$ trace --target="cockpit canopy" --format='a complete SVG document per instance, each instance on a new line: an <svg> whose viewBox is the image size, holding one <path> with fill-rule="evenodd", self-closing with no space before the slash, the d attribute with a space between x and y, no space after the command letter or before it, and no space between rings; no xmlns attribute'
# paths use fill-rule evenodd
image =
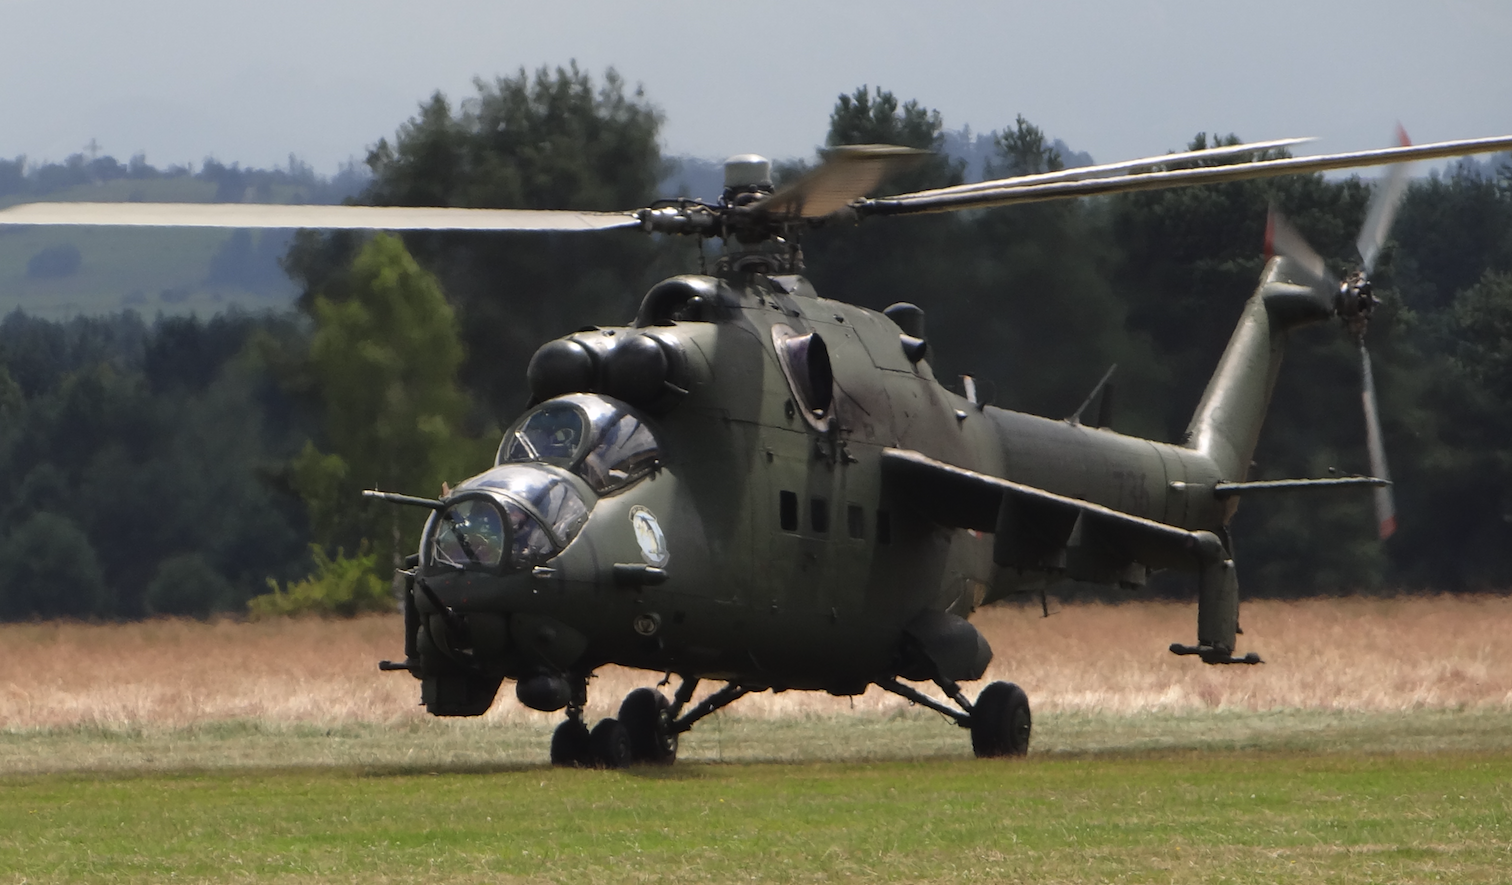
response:
<svg viewBox="0 0 1512 885"><path fill-rule="evenodd" d="M542 462L576 473L598 494L606 494L624 487L650 472L659 463L660 447L650 428L624 405L615 400L595 395L568 395L549 400L525 415L506 433L498 453L496 464Z"/></svg>
<svg viewBox="0 0 1512 885"><path fill-rule="evenodd" d="M430 533L430 562L464 568L520 570L541 563L566 547L587 521L589 506L571 478L559 469L538 465L501 465L461 484L434 520Z"/></svg>
<svg viewBox="0 0 1512 885"><path fill-rule="evenodd" d="M520 571L545 562L568 546L585 524L596 496L616 492L648 474L658 463L660 448L650 428L623 403L595 395L571 395L550 400L525 415L506 433L494 468L460 484L427 528L427 562L434 565L493 571Z"/></svg>

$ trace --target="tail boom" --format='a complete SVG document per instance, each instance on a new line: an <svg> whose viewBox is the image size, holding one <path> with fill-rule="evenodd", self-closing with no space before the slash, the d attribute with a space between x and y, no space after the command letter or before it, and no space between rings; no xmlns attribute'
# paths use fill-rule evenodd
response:
<svg viewBox="0 0 1512 885"><path fill-rule="evenodd" d="M1184 446L1210 458L1224 481L1245 481L1278 375L1289 330L1330 318L1333 304L1315 288L1294 283L1297 273L1285 258L1275 257L1267 265L1259 286L1245 306L1244 311L1190 422L1184 438Z"/></svg>

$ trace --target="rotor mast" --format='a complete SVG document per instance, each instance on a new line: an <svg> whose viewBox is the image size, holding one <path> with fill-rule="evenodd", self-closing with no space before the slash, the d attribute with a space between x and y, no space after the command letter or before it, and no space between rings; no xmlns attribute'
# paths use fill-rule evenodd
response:
<svg viewBox="0 0 1512 885"><path fill-rule="evenodd" d="M770 273L798 273L803 267L801 249L795 231L789 222L774 225L744 224L726 228L721 234L722 246L720 257L716 263L716 276L750 272ZM770 199L775 192L771 160L756 154L740 154L728 158L724 164L724 188L719 204L727 213L750 212L750 207Z"/></svg>

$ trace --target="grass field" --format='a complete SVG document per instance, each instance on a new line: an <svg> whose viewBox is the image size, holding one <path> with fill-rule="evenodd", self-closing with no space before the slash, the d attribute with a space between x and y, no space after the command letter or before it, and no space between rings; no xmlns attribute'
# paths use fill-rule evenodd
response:
<svg viewBox="0 0 1512 885"><path fill-rule="evenodd" d="M686 735L677 767L612 773L550 770L545 745L557 717L523 710L506 691L485 718L432 720L416 707L417 683L402 674L378 674L374 661L398 654L399 620L4 625L0 641L0 882L189 880L318 882L547 881L1503 882L1512 880L1512 654L1507 654L1512 598L1433 598L1247 604L1244 642L1271 661L1261 668L1212 668L1166 654L1163 646L1193 631L1190 605L1069 605L1047 620L1034 608L993 608L977 615L998 653L990 678L1013 678L1028 689L1036 714L1033 750L1027 761L973 761L964 731L887 695L846 699L791 693L750 697ZM590 716L607 715L626 691L656 677L615 669L594 682Z"/></svg>
<svg viewBox="0 0 1512 885"><path fill-rule="evenodd" d="M91 777L10 777L0 809L0 866L13 882L124 881L293 882L704 881L1317 882L1505 882L1512 865L1512 759L1504 754L1342 755L1248 752L1045 757L1019 762L944 760L784 765L697 765L614 773L499 767L456 769L315 768Z"/></svg>

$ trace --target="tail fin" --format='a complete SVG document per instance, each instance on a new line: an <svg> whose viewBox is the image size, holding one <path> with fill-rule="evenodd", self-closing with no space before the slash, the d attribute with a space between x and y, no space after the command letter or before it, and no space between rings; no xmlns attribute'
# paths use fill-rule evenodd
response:
<svg viewBox="0 0 1512 885"><path fill-rule="evenodd" d="M1192 418L1184 438L1184 446L1211 457L1226 481L1245 480L1278 375L1287 332L1294 328L1330 318L1333 310L1332 300L1313 285L1304 268L1296 267L1285 257L1273 257L1266 266L1259 285L1249 301Z"/></svg>

